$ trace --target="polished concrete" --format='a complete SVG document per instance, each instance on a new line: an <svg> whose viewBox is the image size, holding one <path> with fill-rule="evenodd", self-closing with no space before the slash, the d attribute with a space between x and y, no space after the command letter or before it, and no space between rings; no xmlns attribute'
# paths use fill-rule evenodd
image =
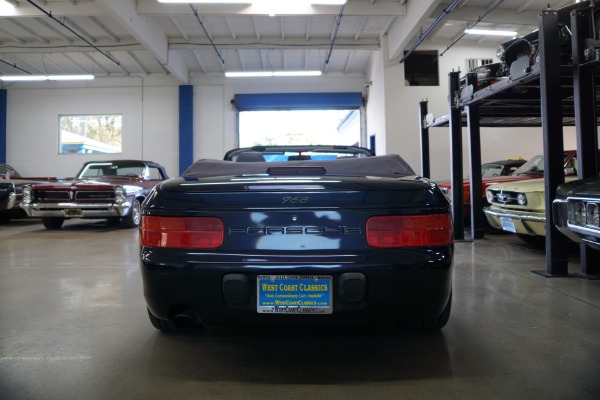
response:
<svg viewBox="0 0 600 400"><path fill-rule="evenodd" d="M600 282L574 278L544 278L529 271L546 269L543 251L526 246L513 236L493 236L481 241L456 243L453 310L448 325L439 333L423 335L398 332L390 328L212 328L194 335L167 336L154 329L147 318L137 258L137 231L110 227L98 221L69 221L61 231L47 231L36 220L16 220L0 226L0 399L303 399L600 399ZM576 253L570 267L575 272L579 270Z"/></svg>

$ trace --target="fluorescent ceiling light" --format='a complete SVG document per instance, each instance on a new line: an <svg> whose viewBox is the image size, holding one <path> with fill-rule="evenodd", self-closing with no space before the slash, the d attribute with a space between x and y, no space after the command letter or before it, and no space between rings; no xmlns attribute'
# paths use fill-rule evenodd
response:
<svg viewBox="0 0 600 400"><path fill-rule="evenodd" d="M157 0L161 3L185 3L208 4L257 4L264 3L266 0ZM297 4L301 3L302 4L327 5L341 5L346 3L346 0L281 0L284 1L293 1Z"/></svg>
<svg viewBox="0 0 600 400"><path fill-rule="evenodd" d="M93 80L95 75L11 75L3 75L5 76L0 76L0 80L5 81L53 81L76 80Z"/></svg>
<svg viewBox="0 0 600 400"><path fill-rule="evenodd" d="M465 33L469 34L482 35L503 36L510 36L508 37L516 36L517 32L513 31L492 30L474 29L467 29L466 28Z"/></svg>
<svg viewBox="0 0 600 400"><path fill-rule="evenodd" d="M226 72L225 75L227 77L284 77L315 76L319 76L322 74L321 71L256 71L254 72Z"/></svg>
<svg viewBox="0 0 600 400"><path fill-rule="evenodd" d="M12 8L14 8L16 7L16 3L14 1L4 0L0 0L0 7L8 6Z"/></svg>

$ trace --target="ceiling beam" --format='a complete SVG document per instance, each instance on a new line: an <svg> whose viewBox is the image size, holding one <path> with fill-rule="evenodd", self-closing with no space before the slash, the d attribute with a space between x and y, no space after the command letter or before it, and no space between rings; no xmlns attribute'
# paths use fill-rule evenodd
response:
<svg viewBox="0 0 600 400"><path fill-rule="evenodd" d="M130 34L152 53L157 60L180 82L184 84L189 83L189 72L181 57L175 53L169 50L169 44L165 32L153 21L137 13L134 0L96 0L96 3L100 4L105 7L109 14L118 21L128 30ZM190 15L189 5L187 15Z"/></svg>
<svg viewBox="0 0 600 400"><path fill-rule="evenodd" d="M399 58L403 55L404 50L418 33L420 29L435 9L439 2L438 0L420 0L417 2L411 2L411 7L408 8L408 15L397 18L389 30L388 34L389 60Z"/></svg>

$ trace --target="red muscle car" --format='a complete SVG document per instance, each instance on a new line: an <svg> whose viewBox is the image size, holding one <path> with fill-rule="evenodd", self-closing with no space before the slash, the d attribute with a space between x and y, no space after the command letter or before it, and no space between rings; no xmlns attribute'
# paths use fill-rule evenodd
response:
<svg viewBox="0 0 600 400"><path fill-rule="evenodd" d="M153 162L136 160L112 160L86 162L74 180L64 182L46 183L27 185L23 188L23 197L21 206L30 217L41 217L42 222L47 229L59 229L67 218L81 218L118 220L124 228L133 228L138 226L140 221L140 206L155 185L169 178L163 166Z"/></svg>

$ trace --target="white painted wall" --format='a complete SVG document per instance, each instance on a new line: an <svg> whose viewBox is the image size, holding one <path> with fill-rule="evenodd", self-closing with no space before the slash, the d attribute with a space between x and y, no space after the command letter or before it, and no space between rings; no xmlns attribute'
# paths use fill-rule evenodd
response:
<svg viewBox="0 0 600 400"><path fill-rule="evenodd" d="M178 147L178 106L179 86L172 78L100 78L91 83L41 84L34 86L20 83L9 86L7 96L7 162L19 170L25 176L73 176L85 161L113 158L147 159L161 163L172 177L179 172ZM308 78L227 79L220 77L193 77L194 93L194 159L205 158L222 158L226 151L238 145L236 113L231 101L236 93L314 92L327 91L363 91L365 77L338 77L318 79ZM118 155L59 155L58 116L62 114L99 114L103 113L121 113L123 117L123 153Z"/></svg>
<svg viewBox="0 0 600 400"><path fill-rule="evenodd" d="M104 78L84 83L46 83L32 87L28 82L8 85L7 140L7 161L26 175L73 176L86 160L107 159L107 155L58 155L58 116L64 114L123 113L123 153L116 158L141 158L156 161L164 165L171 176L177 175L179 169L178 150L178 83L172 78L131 77L127 78ZM448 112L447 90L448 73L452 70L464 69L464 59L476 57L494 58L495 48L454 46L440 60L440 87L404 86L403 65L387 59L385 40L383 49L373 57L367 77L347 76L312 78L252 78L226 79L222 77L192 76L191 83L194 87L194 159L207 158L221 158L226 151L238 145L236 113L231 101L236 93L317 92L359 91L364 93L368 100L366 111L366 135L376 135L376 154L400 153L420 174L419 100L428 100L429 111L438 117ZM542 128L482 128L482 162L517 156L527 158L542 152ZM430 132L431 178L435 180L448 179L450 174L449 133L448 128L431 128ZM565 128L565 148L576 148L574 128ZM468 144L466 128L463 133L465 177L468 175ZM437 49L430 44L424 43L419 49Z"/></svg>
<svg viewBox="0 0 600 400"><path fill-rule="evenodd" d="M495 58L495 47L482 47L454 46L439 59L440 87L404 86L404 67L396 60L390 61L385 57L386 50L385 45L380 55L372 60L371 74L368 79L373 81L367 107L369 130L373 120L385 120L386 139L377 138L377 153L399 153L419 174L421 166L419 120L419 101L428 100L428 111L438 117L448 113L448 74L452 71L464 71L466 58ZM482 163L510 157L519 157L528 158L543 152L542 128L481 128ZM429 129L430 141L431 178L435 180L444 180L450 178L450 152L449 127L442 127ZM468 176L469 165L468 140L468 130L463 128L463 153L464 177ZM576 149L575 132L574 127L564 127L565 149ZM437 50L441 52L446 48L424 43L417 50ZM378 73L383 63L383 74Z"/></svg>

